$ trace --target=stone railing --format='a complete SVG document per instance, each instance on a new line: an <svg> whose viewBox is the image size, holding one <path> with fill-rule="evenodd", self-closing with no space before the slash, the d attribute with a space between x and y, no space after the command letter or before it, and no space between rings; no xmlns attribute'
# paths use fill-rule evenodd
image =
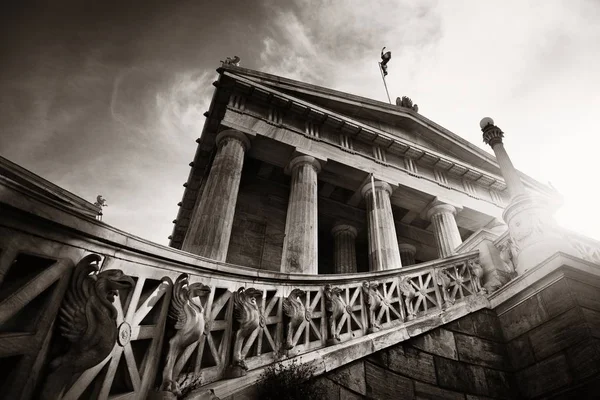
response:
<svg viewBox="0 0 600 400"><path fill-rule="evenodd" d="M331 346L381 330L391 329L439 313L448 306L480 291L478 256L476 251L397 270L343 275L305 275L276 273L216 262L145 241L94 220L81 218L43 203L25 202L10 196L12 204L0 203L0 362L7 372L0 382L2 394L11 399L50 398L72 399L145 398L152 389L176 390L187 385L202 385L236 376L271 363ZM185 327L193 327L199 338L179 347L173 337L185 334ZM181 317L186 306L192 307L186 319Z"/></svg>
<svg viewBox="0 0 600 400"><path fill-rule="evenodd" d="M568 239L569 243L580 255L584 260L598 264L600 264L600 242L585 236L569 231L566 235Z"/></svg>

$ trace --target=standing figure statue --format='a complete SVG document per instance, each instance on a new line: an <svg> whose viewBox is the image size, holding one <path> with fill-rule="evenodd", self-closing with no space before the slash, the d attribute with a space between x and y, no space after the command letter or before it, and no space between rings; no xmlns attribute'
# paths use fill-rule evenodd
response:
<svg viewBox="0 0 600 400"><path fill-rule="evenodd" d="M387 68L387 64L391 59L391 51L388 51L384 53L384 51L386 47L383 47L381 53L381 60L380 65L384 76L388 76Z"/></svg>
<svg viewBox="0 0 600 400"><path fill-rule="evenodd" d="M102 194L98 195L95 203L93 204L96 206L100 208L100 210L97 216L99 220L102 220L102 214L103 216L102 209L103 207L107 207L108 205L102 195L100 195Z"/></svg>

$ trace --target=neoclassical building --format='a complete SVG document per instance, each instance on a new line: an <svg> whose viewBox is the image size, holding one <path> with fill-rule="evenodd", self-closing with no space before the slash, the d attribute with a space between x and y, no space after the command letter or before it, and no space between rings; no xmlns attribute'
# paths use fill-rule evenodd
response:
<svg viewBox="0 0 600 400"><path fill-rule="evenodd" d="M101 203L93 204L0 157L0 362L6 372L0 379L0 393L11 399L246 399L259 398L261 376L270 365L311 367L312 380L326 391L328 399L486 399L597 398L600 377L600 243L557 226L552 216L562 201L559 194L516 169L504 148L501 123L485 117L480 123L483 141L493 150L493 156L426 118L408 97L389 104L224 63L219 69L213 97L196 148L168 248L108 226L99 219Z"/></svg>
<svg viewBox="0 0 600 400"><path fill-rule="evenodd" d="M505 232L506 228L502 215L511 198L517 195L535 195L551 206L561 200L556 192L515 169L502 145L502 133L499 128L487 129L483 139L495 150L496 158L426 118L409 106L392 105L251 70L225 65L214 83L216 89L191 168L170 241L170 246L216 260L272 271L306 274L330 274L374 271L400 268L456 254L462 243L478 231Z"/></svg>

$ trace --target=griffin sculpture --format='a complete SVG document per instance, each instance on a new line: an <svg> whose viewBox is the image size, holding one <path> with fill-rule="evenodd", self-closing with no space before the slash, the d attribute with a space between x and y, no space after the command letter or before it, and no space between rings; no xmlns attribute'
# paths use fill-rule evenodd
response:
<svg viewBox="0 0 600 400"><path fill-rule="evenodd" d="M482 284L481 284L484 272L481 266L478 261L472 260L468 260L467 264L471 274L471 278L475 292L476 293L485 293L486 289L482 287Z"/></svg>
<svg viewBox="0 0 600 400"><path fill-rule="evenodd" d="M339 332L337 329L337 321L343 314L346 309L346 307L340 296L342 290L337 287L333 287L329 284L327 284L324 290L326 311L328 318L328 337L327 344L334 344L340 342L340 337Z"/></svg>
<svg viewBox="0 0 600 400"><path fill-rule="evenodd" d="M441 308L445 309L449 304L454 304L454 300L450 298L448 291L451 281L451 279L446 270L439 269L434 272L436 284L441 287L444 302Z"/></svg>
<svg viewBox="0 0 600 400"><path fill-rule="evenodd" d="M288 297L283 300L283 310L285 314L289 319L287 326L287 330L286 341L283 347L287 350L294 348L293 339L293 334L305 318L306 312L305 306L299 298L305 295L305 291L298 289L293 289Z"/></svg>
<svg viewBox="0 0 600 400"><path fill-rule="evenodd" d="M119 290L133 287L135 283L132 278L126 275L120 270L107 270L99 273L99 263L102 257L94 253L84 257L76 266L68 289L58 316L58 325L61 335L70 342L69 350L64 354L54 359L50 364L51 371L47 378L46 383L42 391L42 399L54 400L60 397L66 386L75 375L95 366L106 358L112 351L117 341L118 331L116 322L117 318L117 309L112 305Z"/></svg>
<svg viewBox="0 0 600 400"><path fill-rule="evenodd" d="M400 279L399 288L402 294L407 313L407 319L412 320L416 315L413 304L412 300L416 297L416 292L413 286L410 282L410 279L406 277L401 277Z"/></svg>
<svg viewBox="0 0 600 400"><path fill-rule="evenodd" d="M264 319L257 301L262 297L262 291L252 288L241 288L233 295L234 307L234 317L240 325L236 333L234 343L232 364L233 370L231 376L233 377L239 374L245 374L248 368L245 362L245 354L241 354L244 342L250 335L254 331L258 328L262 320L264 325Z"/></svg>
<svg viewBox="0 0 600 400"><path fill-rule="evenodd" d="M402 107L411 109L415 111L416 112L418 112L418 105L416 104L413 105L413 101L408 97L406 96L402 96L402 98L398 97L396 99L396 105Z"/></svg>
<svg viewBox="0 0 600 400"><path fill-rule="evenodd" d="M220 62L224 65L228 65L239 66L240 60L241 59L237 56L232 57L234 58L228 57L227 56L226 61L222 61Z"/></svg>
<svg viewBox="0 0 600 400"><path fill-rule="evenodd" d="M208 295L210 292L210 287L200 283L189 284L189 275L184 273L177 278L173 287L173 293L172 300L169 311L169 317L176 322L174 326L176 332L173 337L169 340L168 349L165 365L162 375L162 380L161 391L168 391L180 396L181 392L176 381L180 371L176 371L176 366L183 366L187 360L180 359L185 355L189 358L190 354L186 353L185 349L199 340L204 333L205 325L204 309L200 302L194 302L194 298Z"/></svg>
<svg viewBox="0 0 600 400"><path fill-rule="evenodd" d="M366 304L368 308L368 317L369 327L368 332L370 333L378 331L381 327L378 322L375 316L375 312L384 304L384 300L378 290L379 283L369 283L365 281L362 285L362 288Z"/></svg>

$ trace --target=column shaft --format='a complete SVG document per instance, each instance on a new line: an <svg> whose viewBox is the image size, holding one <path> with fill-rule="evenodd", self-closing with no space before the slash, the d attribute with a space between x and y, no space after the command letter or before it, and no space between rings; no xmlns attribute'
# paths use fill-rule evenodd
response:
<svg viewBox="0 0 600 400"><path fill-rule="evenodd" d="M286 220L285 236L283 248L281 271L291 273L318 274L318 244L317 231L318 227L317 214L317 175L320 170L320 163L311 156L298 156L291 161L288 168L292 174L291 187Z"/></svg>
<svg viewBox="0 0 600 400"><path fill-rule="evenodd" d="M357 230L352 226L344 224L339 224L334 226L332 233L334 237L334 261L335 273L340 274L353 273L357 272L356 253L355 243L357 234Z"/></svg>
<svg viewBox="0 0 600 400"><path fill-rule="evenodd" d="M375 209L373 199L373 191L371 187L371 183L367 183L361 190L365 200L367 210L370 271L384 270L402 267L398 245L396 231L390 202L391 187L386 182L375 182ZM379 229L376 234L376 222ZM378 216L376 221L375 214Z"/></svg>
<svg viewBox="0 0 600 400"><path fill-rule="evenodd" d="M399 246L401 261L403 266L415 265L415 261L416 247L412 245L403 243L400 243Z"/></svg>
<svg viewBox="0 0 600 400"><path fill-rule="evenodd" d="M444 258L454 254L454 250L462 243L462 241L455 218L456 208L450 205L444 204L434 206L429 210L428 215L433 224L434 230L434 234L437 244L439 257Z"/></svg>
<svg viewBox="0 0 600 400"><path fill-rule="evenodd" d="M215 157L199 203L194 211L182 248L186 251L219 261L225 261L227 253L231 232L245 152L251 146L248 138L242 133L232 130L220 132L217 138L218 149Z"/></svg>
<svg viewBox="0 0 600 400"><path fill-rule="evenodd" d="M502 174L504 178L511 197L526 193L525 192L524 186L518 174L518 173L506 151L502 142L497 142L492 147Z"/></svg>

